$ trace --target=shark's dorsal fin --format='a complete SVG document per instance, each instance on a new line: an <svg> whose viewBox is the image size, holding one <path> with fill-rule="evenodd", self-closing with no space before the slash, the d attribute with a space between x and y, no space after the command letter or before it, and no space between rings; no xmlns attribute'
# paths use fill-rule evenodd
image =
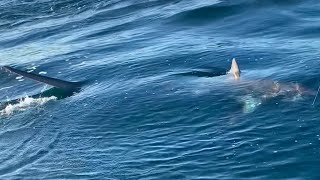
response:
<svg viewBox="0 0 320 180"><path fill-rule="evenodd" d="M232 61L231 67L229 71L229 73L233 75L235 79L240 79L240 76L241 72L239 68L238 64L235 58L233 58Z"/></svg>
<svg viewBox="0 0 320 180"><path fill-rule="evenodd" d="M27 78L40 82L56 87L64 90L71 91L75 91L80 89L81 85L81 83L77 82L70 82L57 79L45 76L27 72L16 69L12 67L6 66L4 66L3 69Z"/></svg>

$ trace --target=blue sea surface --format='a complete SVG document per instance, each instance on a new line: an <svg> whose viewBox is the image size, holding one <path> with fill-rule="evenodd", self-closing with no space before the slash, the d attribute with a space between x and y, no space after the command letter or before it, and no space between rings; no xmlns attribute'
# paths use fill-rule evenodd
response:
<svg viewBox="0 0 320 180"><path fill-rule="evenodd" d="M29 98L13 103L0 106L0 179L212 179L260 179L289 179L293 180L320 179L320 111L320 99L314 99L320 82L320 13L320 2L316 0L121 0L94 1L82 0L1 0L0 5L0 66L11 66L21 70L69 81L86 81L81 90L73 95L59 99L52 97ZM51 87L1 70L0 75L0 103L40 93ZM296 83L310 93L304 96L275 97L265 101L262 97L273 84L263 82ZM236 81L229 75L223 75L230 67L232 58L236 58L242 72L240 80Z"/></svg>

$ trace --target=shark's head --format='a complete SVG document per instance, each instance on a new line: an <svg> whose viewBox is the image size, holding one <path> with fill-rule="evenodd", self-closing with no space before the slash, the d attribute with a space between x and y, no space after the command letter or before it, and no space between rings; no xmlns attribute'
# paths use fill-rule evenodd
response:
<svg viewBox="0 0 320 180"><path fill-rule="evenodd" d="M234 57L232 60L231 68L229 72L229 73L233 75L236 80L240 79L240 76L241 72L238 65L236 60L235 59Z"/></svg>

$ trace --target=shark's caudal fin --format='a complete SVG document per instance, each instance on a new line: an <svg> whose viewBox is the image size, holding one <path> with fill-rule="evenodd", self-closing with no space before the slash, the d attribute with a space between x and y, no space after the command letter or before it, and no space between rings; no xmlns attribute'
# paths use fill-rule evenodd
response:
<svg viewBox="0 0 320 180"><path fill-rule="evenodd" d="M3 69L22 76L33 80L47 84L64 90L71 91L76 91L80 89L81 87L81 83L77 82L70 82L57 79L49 77L36 74L30 73L13 68L8 66L4 66Z"/></svg>
<svg viewBox="0 0 320 180"><path fill-rule="evenodd" d="M231 70L230 68L229 73L233 75L235 79L240 79L240 76L241 72L238 65L237 60L236 62L235 58L232 59Z"/></svg>

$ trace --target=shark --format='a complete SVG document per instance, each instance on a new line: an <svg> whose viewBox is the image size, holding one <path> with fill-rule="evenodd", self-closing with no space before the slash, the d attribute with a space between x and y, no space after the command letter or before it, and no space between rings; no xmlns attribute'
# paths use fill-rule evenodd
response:
<svg viewBox="0 0 320 180"><path fill-rule="evenodd" d="M233 79L239 82L238 84L245 86L245 95L238 99L243 104L243 108L244 112L253 112L256 108L262 104L274 99L278 99L280 100L293 102L301 100L305 97L315 95L315 92L310 90L295 82L293 83L284 83L277 81L270 80L250 81L241 79L241 71L237 61L234 57L231 63L231 67L227 74L232 75Z"/></svg>

